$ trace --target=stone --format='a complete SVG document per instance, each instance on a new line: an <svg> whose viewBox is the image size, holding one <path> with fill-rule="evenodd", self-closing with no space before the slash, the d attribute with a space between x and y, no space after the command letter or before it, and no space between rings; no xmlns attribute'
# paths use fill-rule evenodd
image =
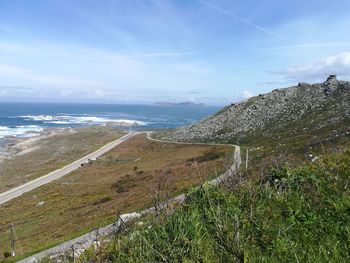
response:
<svg viewBox="0 0 350 263"><path fill-rule="evenodd" d="M248 134L254 134L255 131L261 130L265 134L269 134L269 131L280 129L289 125L294 122L302 119L311 112L323 114L327 113L330 117L321 123L317 123L317 118L304 124L314 127L323 127L342 120L350 115L350 81L338 81L335 75L330 75L325 82L313 84L303 84L273 91L263 95L264 99L260 96L253 98L254 104L251 104L252 100L233 103L231 107L219 114L211 116L201 121L190 126L176 129L166 132L158 138L174 141L184 141L188 142L193 141L203 142L214 141L232 141L232 138L244 137ZM297 134L300 131L292 131Z"/></svg>

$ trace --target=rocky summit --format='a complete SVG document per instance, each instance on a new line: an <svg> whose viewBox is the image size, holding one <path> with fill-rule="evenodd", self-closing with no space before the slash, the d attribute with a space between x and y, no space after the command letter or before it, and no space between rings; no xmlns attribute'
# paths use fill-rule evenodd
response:
<svg viewBox="0 0 350 263"><path fill-rule="evenodd" d="M190 126L173 130L158 134L159 138L172 141L195 141L236 142L250 136L267 136L275 131L280 131L284 129L297 133L302 130L304 131L309 129L316 130L327 126L331 127L339 123L350 126L350 81L339 81L335 75L330 75L324 83L311 84L303 83L299 83L298 85L282 89L276 89L268 93L259 95L238 103L234 103L224 108L215 114L197 123Z"/></svg>

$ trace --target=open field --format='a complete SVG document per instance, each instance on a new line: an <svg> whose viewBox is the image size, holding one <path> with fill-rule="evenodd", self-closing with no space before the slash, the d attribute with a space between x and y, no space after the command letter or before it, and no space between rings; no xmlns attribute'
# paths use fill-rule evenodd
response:
<svg viewBox="0 0 350 263"><path fill-rule="evenodd" d="M5 204L0 207L0 255L9 250L9 224L14 223L17 241L16 246L17 255L21 257L54 245L93 229L98 226L113 222L118 212L123 213L133 211L149 206L157 199L165 198L169 195L173 195L216 175L224 170L227 159L232 153L234 148L225 146L182 145L160 143L147 140L145 135L140 135L130 139L104 155L91 165L85 166L65 177L35 190Z"/></svg>
<svg viewBox="0 0 350 263"><path fill-rule="evenodd" d="M58 132L54 135L41 138L36 138L30 139L21 143L26 149L15 156L0 163L0 193L10 189L60 168L96 150L107 143L116 139L125 134L124 132L112 128L92 126L93 127L79 128L72 130L66 130Z"/></svg>

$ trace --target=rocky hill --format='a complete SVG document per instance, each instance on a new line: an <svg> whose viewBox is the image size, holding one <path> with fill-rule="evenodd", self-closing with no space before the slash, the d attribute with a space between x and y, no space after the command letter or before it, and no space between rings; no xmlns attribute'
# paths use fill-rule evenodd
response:
<svg viewBox="0 0 350 263"><path fill-rule="evenodd" d="M295 134L319 130L326 127L331 130L341 126L341 131L342 135L349 135L350 117L350 82L337 80L335 75L330 75L324 83L310 84L304 83L300 83L296 86L282 89L276 89L271 92L257 96L241 102L232 104L224 108L217 113L197 123L190 126L165 132L157 135L163 139L174 141L201 141L230 142L234 143L247 141L253 137L266 137L276 133L286 131L290 134Z"/></svg>

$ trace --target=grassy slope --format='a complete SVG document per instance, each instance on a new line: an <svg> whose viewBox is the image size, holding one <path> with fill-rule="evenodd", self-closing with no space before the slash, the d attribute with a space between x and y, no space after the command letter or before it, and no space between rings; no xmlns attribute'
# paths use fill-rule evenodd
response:
<svg viewBox="0 0 350 263"><path fill-rule="evenodd" d="M83 167L60 179L37 189L5 204L0 207L0 260L3 253L9 250L9 224L14 223L16 231L16 251L19 256L27 255L70 239L92 230L95 227L113 222L117 213L131 212L148 206L152 203L160 182L162 183L161 190L170 195L183 191L224 169L223 163L227 156L232 154L232 147L220 146L182 145L158 143L147 140L143 134L132 138L104 155L91 165ZM39 202L45 203L38 207ZM198 160L198 166L193 160ZM159 198L164 194L160 193Z"/></svg>
<svg viewBox="0 0 350 263"><path fill-rule="evenodd" d="M350 144L349 119L318 127L314 123L321 123L329 118L328 114L311 113L308 118L289 124L283 129L271 130L268 134L264 133L247 136L239 141L244 155L247 146L249 149L250 163L248 172L244 173L245 182L230 189L203 188L192 193L188 201L172 213L158 218L151 218L142 226L133 225L129 233L118 238L118 243L113 242L97 253L90 251L81 260L86 261L136 262L349 262L350 258L350 201L348 184L350 175ZM321 157L315 164L309 163L304 154L312 154ZM237 143L236 138L232 138L232 143Z"/></svg>
<svg viewBox="0 0 350 263"><path fill-rule="evenodd" d="M314 154L319 155L323 153L324 149L339 148L343 148L350 145L350 118L344 110L344 107L337 104L336 97L324 105L320 108L314 110L310 110L303 116L299 119L287 122L282 117L274 122L268 123L264 129L245 134L236 138L231 138L230 143L237 143L243 147L253 148L252 158L259 161L265 158L270 158L278 155L282 153L290 156L295 159L295 157L305 162L304 154ZM258 97L253 97L251 103ZM292 114L297 115L298 111ZM344 99L347 101L350 99Z"/></svg>
<svg viewBox="0 0 350 263"><path fill-rule="evenodd" d="M37 144L39 148L29 153L17 156L9 160L4 161L0 166L0 192L3 192L7 190L43 175L60 168L96 150L106 144L120 137L126 133L112 128L93 126L90 127L76 129L76 132L72 133L62 133L40 140Z"/></svg>
<svg viewBox="0 0 350 263"><path fill-rule="evenodd" d="M90 251L80 260L84 262L161 262L350 262L350 189L349 185L350 173L350 149L319 160L315 163L301 166L293 169L271 169L258 179L244 181L231 187L231 191L217 188L205 187L191 193L185 204L171 213L149 220L146 224L134 226L133 232L117 237L117 242L112 242L97 253Z"/></svg>
<svg viewBox="0 0 350 263"><path fill-rule="evenodd" d="M249 147L250 164L248 172L244 174L245 181L229 191L227 189L203 188L192 193L186 203L171 214L151 219L142 226L131 225L132 230L128 234L119 236L116 243L112 242L97 253L90 251L82 261L143 262L350 262L350 234L350 203L348 182L350 174L350 154L349 150L350 144L349 116L339 121L337 114L346 114L341 110L334 110L335 116L329 109L337 107L336 103L331 102L320 109L311 111L301 119L293 122L286 122L282 129L279 124L283 121L283 116L275 123L271 123L263 130L235 138L231 138L230 142L241 145L242 153ZM309 154L321 157L314 166L304 157ZM338 151L345 151L330 157L323 157ZM214 116L223 113L230 108L226 107ZM159 137L172 131L159 132ZM250 106L255 98L246 105ZM223 133L230 132L224 128Z"/></svg>

